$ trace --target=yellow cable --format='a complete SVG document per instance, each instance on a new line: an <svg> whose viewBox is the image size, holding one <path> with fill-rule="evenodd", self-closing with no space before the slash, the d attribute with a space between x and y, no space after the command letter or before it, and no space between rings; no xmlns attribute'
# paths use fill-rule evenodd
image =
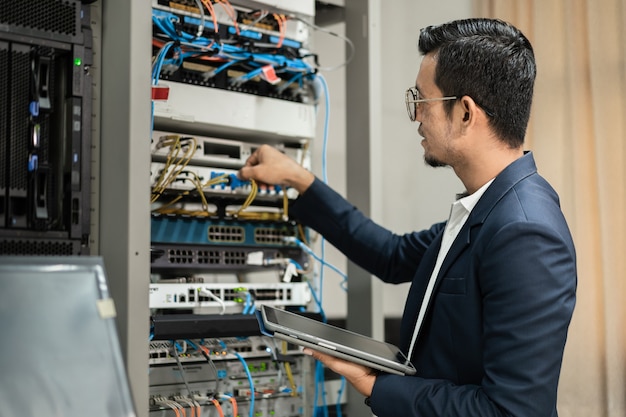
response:
<svg viewBox="0 0 626 417"><path fill-rule="evenodd" d="M306 243L307 244L309 243L306 236L303 225L299 223L298 223L297 227L300 238L301 241Z"/></svg>
<svg viewBox="0 0 626 417"><path fill-rule="evenodd" d="M275 221L282 221L282 213L264 212L259 212L247 211L236 214L238 218L248 220L254 220Z"/></svg>
<svg viewBox="0 0 626 417"><path fill-rule="evenodd" d="M251 185L251 190L246 199L239 208L239 209L231 213L230 214L230 215L235 216L239 216L242 211L249 207L252 202L256 196L258 189L258 187L257 182L251 179L250 181Z"/></svg>
<svg viewBox="0 0 626 417"><path fill-rule="evenodd" d="M177 135L167 135L164 140L162 137L159 141L161 147L169 146L169 149L164 166L152 188L152 193L151 202L154 203L162 194L176 179L188 164L191 160L197 149L197 140L193 137L189 138L191 145L187 145L184 155L179 157L179 155L184 146L181 143L181 137Z"/></svg>
<svg viewBox="0 0 626 417"><path fill-rule="evenodd" d="M289 362L284 362L286 372L289 383L291 387L291 396L296 396L297 394L297 387L295 383L293 375L290 364ZM286 355L287 349L287 343L286 341L282 341L282 353Z"/></svg>
<svg viewBox="0 0 626 417"><path fill-rule="evenodd" d="M303 145L302 150L301 158L299 163L301 166L304 165L304 162L306 154L310 145L310 141L306 140Z"/></svg>
<svg viewBox="0 0 626 417"><path fill-rule="evenodd" d="M283 188L283 216L285 221L287 221L289 217L288 216L288 208L289 204L286 187L284 190Z"/></svg>

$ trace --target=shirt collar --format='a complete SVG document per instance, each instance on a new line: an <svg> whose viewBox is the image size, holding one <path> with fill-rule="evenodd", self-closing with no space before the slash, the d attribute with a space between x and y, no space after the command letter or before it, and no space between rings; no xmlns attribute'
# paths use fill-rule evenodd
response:
<svg viewBox="0 0 626 417"><path fill-rule="evenodd" d="M482 196L491 184L496 178L493 178L481 187L471 195L466 195L457 201L464 206L467 212L471 212Z"/></svg>

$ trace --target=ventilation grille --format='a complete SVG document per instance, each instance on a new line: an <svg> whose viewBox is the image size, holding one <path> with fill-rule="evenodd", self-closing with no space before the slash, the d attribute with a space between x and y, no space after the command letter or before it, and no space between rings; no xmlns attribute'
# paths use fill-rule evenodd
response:
<svg viewBox="0 0 626 417"><path fill-rule="evenodd" d="M0 255L33 255L37 256L52 255L69 256L74 255L74 248L75 242L67 241L61 242L53 241L19 240L9 240L5 241L0 241Z"/></svg>
<svg viewBox="0 0 626 417"><path fill-rule="evenodd" d="M28 141L30 130L28 104L30 93L31 72L30 67L31 62L30 55L30 48L25 46L20 46L19 48L15 47L11 55L10 108L10 127L11 133L9 150L10 154L10 158L8 162L10 166L9 185L10 189L26 191L28 185L27 181L28 177L27 164L19 162L28 160Z"/></svg>
<svg viewBox="0 0 626 417"><path fill-rule="evenodd" d="M45 32L50 32L73 37L77 35L80 31L78 15L80 4L77 0L0 0L0 23L7 24L11 26Z"/></svg>
<svg viewBox="0 0 626 417"><path fill-rule="evenodd" d="M7 131L7 120L6 115L8 111L9 103L8 99L9 61L9 55L8 44L4 44L0 43L0 133L3 137L0 140L0 190L6 189L7 175L7 140L5 136ZM0 207L0 213L4 210ZM1 222L0 226L4 226Z"/></svg>

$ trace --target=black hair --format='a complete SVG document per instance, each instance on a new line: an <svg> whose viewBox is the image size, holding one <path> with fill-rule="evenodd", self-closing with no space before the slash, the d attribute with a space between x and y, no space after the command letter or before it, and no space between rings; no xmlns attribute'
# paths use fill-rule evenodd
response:
<svg viewBox="0 0 626 417"><path fill-rule="evenodd" d="M419 39L419 51L425 55L433 52L436 58L435 83L445 96L470 96L488 115L490 124L498 136L512 148L517 148L523 144L530 113L536 69L534 54L531 44L521 31L510 24L498 19L475 18L455 21L422 29ZM451 113L454 102L447 102L445 106L447 113Z"/></svg>

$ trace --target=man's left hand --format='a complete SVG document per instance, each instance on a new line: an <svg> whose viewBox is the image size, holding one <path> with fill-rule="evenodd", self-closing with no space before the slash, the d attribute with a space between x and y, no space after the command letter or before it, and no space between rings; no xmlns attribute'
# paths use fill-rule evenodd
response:
<svg viewBox="0 0 626 417"><path fill-rule="evenodd" d="M304 348L303 353L310 355L321 362L327 367L337 373L345 377L348 382L360 393L366 397L370 397L373 389L374 384L376 379L377 371L371 368L351 362L307 348Z"/></svg>

